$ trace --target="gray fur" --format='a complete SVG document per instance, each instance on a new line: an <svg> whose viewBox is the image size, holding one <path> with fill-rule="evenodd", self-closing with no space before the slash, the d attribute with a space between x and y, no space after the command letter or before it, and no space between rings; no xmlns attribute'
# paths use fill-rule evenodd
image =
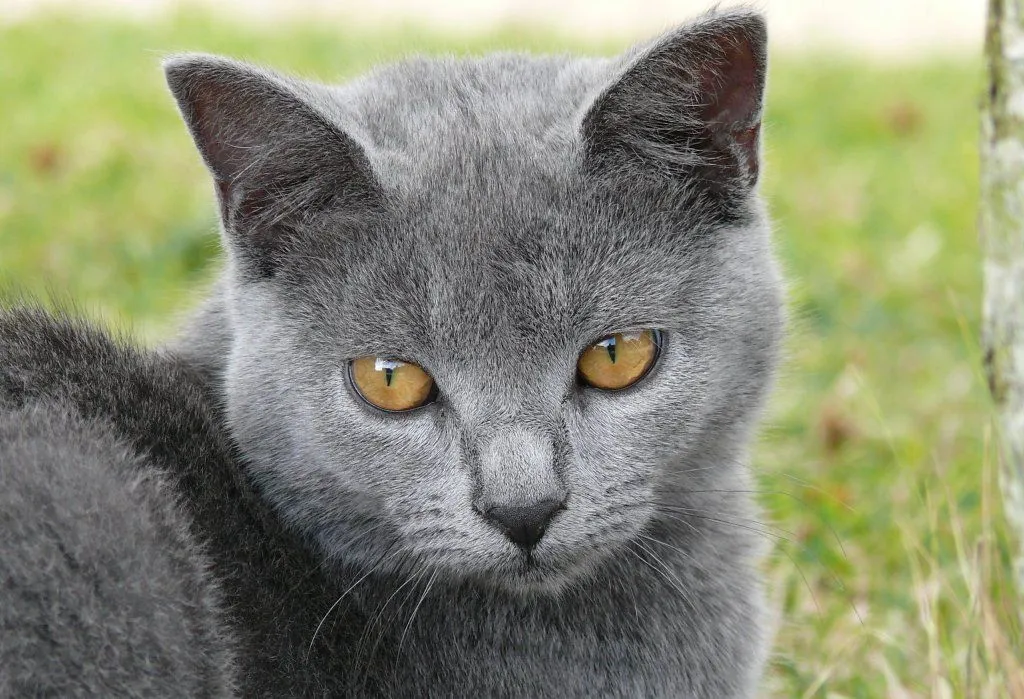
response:
<svg viewBox="0 0 1024 699"><path fill-rule="evenodd" d="M61 403L27 403L19 408L0 409L0 580L4 594L0 610L0 696L55 696L70 697L127 696L146 697L187 696L202 697L227 696L232 692L231 647L217 615L219 592L207 573L206 560L191 538L188 518L175 505L175 496L159 473L141 468L141 458L101 423L82 418L74 407Z"/></svg>
<svg viewBox="0 0 1024 699"><path fill-rule="evenodd" d="M754 13L714 13L614 60L500 55L471 60L417 59L386 67L345 86L322 87L211 56L184 56L167 62L168 82L215 181L229 262L215 293L175 348L199 373L241 456L205 450L211 472L239 473L252 501L207 485L204 498L236 503L217 516L190 501L197 491L183 490L227 596L244 594L225 622L243 637L241 680L244 694L344 695L745 697L753 694L770 637L756 565L761 550L744 453L774 367L782 325L780 284L756 187L765 51L764 21ZM656 369L627 391L604 393L575 384L575 361L585 346L611 331L661 328L667 341ZM365 355L396 357L422 364L438 382L440 400L408 415L385 415L363 404L346 383L346 360ZM479 515L480 505L512 506L565 497L566 502L529 558Z"/></svg>

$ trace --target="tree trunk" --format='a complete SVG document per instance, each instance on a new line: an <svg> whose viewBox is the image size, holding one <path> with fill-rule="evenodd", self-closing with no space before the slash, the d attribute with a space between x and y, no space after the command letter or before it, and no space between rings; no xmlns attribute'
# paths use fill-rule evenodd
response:
<svg viewBox="0 0 1024 699"><path fill-rule="evenodd" d="M982 195L980 225L985 250L984 273L985 287L983 341L989 385L999 418L1002 462L1000 483L1008 520L1018 537L1018 546L1024 541L1024 0L990 0L986 45L988 80L982 123ZM1017 586L1024 592L1024 554L1020 547L1015 562Z"/></svg>

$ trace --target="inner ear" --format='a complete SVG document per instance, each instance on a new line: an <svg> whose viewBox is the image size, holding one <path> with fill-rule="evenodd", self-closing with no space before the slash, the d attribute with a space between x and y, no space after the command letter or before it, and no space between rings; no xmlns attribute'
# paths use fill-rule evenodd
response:
<svg viewBox="0 0 1024 699"><path fill-rule="evenodd" d="M698 94L706 96L706 103L701 105L701 119L724 146L733 145L750 184L754 184L758 176L759 145L764 77L764 57L756 54L756 43L749 41L738 41L733 36L718 36L709 47L708 60L700 65Z"/></svg>

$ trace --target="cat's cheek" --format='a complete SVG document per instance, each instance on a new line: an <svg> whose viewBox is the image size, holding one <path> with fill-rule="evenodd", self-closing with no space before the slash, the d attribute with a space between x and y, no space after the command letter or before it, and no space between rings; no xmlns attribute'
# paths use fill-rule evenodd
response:
<svg viewBox="0 0 1024 699"><path fill-rule="evenodd" d="M474 523L471 505L472 484L468 470L462 463L458 431L441 405L431 405L407 414L391 415L360 404L361 399L352 391L345 376L335 379L330 405L337 418L332 441L341 461L348 463L355 479L373 492L382 502L382 514L398 531L411 551L423 548L428 557L433 552L449 563L462 548L445 539L464 539L470 535Z"/></svg>
<svg viewBox="0 0 1024 699"><path fill-rule="evenodd" d="M590 405L588 409L576 411L565 420L565 434L568 445L569 458L565 470L569 488L578 507L585 506L596 513L628 501L640 505L655 472L655 463L648 445L648 428L633 422L633 416L625 407L611 403L603 406Z"/></svg>
<svg viewBox="0 0 1024 699"><path fill-rule="evenodd" d="M653 512L654 494L670 465L687 458L703 403L703 389L698 380L701 374L684 342L673 339L655 369L634 388L619 392L582 391L578 400L567 402L565 416L566 436L572 457L566 467L566 477L577 507L586 507L590 514L590 535L612 546L643 527Z"/></svg>

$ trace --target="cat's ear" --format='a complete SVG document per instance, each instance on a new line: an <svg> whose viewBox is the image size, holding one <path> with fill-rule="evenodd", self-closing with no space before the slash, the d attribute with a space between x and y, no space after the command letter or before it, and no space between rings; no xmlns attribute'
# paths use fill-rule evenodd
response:
<svg viewBox="0 0 1024 699"><path fill-rule="evenodd" d="M752 189L758 178L760 127L767 58L767 33L763 16L747 11L711 14L628 54L619 73L588 109L582 123L582 135L589 162L599 167L620 168L694 180L694 185L715 196L729 198Z"/></svg>
<svg viewBox="0 0 1024 699"><path fill-rule="evenodd" d="M208 55L184 55L168 59L164 65L167 82L198 149L213 176L219 200L223 224L233 250L240 254L251 271L261 276L272 276L311 214L333 207L368 208L378 204L380 191L363 148L313 107L302 85L246 65Z"/></svg>

